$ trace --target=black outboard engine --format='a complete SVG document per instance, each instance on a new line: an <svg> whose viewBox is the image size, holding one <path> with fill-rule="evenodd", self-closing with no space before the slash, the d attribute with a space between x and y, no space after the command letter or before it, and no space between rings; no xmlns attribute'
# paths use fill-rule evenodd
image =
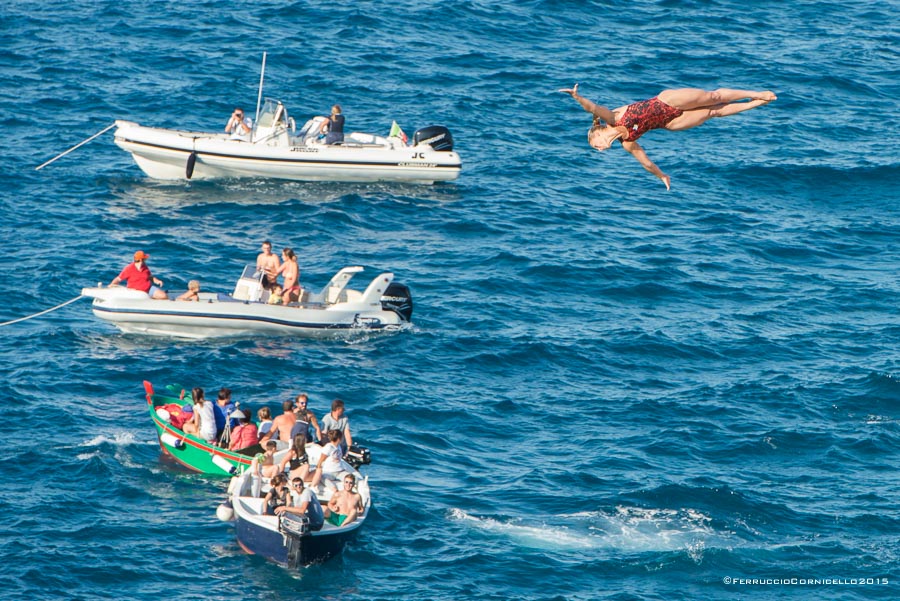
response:
<svg viewBox="0 0 900 601"><path fill-rule="evenodd" d="M407 322L411 322L411 317L413 310L413 303L410 290L406 285L395 282L391 282L384 293L381 298L381 305L384 310L391 310L397 313L403 319Z"/></svg>
<svg viewBox="0 0 900 601"><path fill-rule="evenodd" d="M449 152L453 150L453 140L449 129L443 126L433 125L416 130L413 137L413 145L424 143L429 145L436 151L445 151Z"/></svg>
<svg viewBox="0 0 900 601"><path fill-rule="evenodd" d="M366 447L354 444L349 448L344 460L353 467L358 469L362 465L367 465L371 464L371 451Z"/></svg>

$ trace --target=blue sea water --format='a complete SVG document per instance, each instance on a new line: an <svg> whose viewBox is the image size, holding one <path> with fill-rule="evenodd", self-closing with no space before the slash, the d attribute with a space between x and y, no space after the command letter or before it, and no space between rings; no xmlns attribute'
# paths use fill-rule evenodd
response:
<svg viewBox="0 0 900 601"><path fill-rule="evenodd" d="M545 599L549 600L806 599L894 599L900 597L900 458L898 155L900 58L896 2L740 2L733 0L366 2L20 2L0 1L0 120L5 136L0 184L0 322L30 315L77 297L82 287L110 281L138 248L151 253L154 272L173 290L198 277L206 289L227 291L264 238L299 251L303 282L318 288L344 264L391 270L414 291L415 327L407 333L344 342L273 339L191 342L127 336L93 318L86 300L0 330L2 422L2 597L12 599ZM354 436L372 448L375 514L340 558L295 574L240 551L231 526L214 518L226 483L180 470L162 459L143 402L142 381L231 388L245 407L271 406L303 389L320 415L337 396L348 404ZM325 184L255 181L169 183L149 180L106 135L38 172L34 167L120 118L158 126L219 130L234 106L255 107L262 52L267 52L266 95L282 99L298 120L342 104L349 129L385 133L394 119L409 133L432 122L450 126L465 165L460 180L450 185ZM672 87L773 89L777 102L682 133L650 132L640 143L673 181L669 192L619 147L599 154L585 144L589 117L557 89L579 82L583 94L613 108Z"/></svg>

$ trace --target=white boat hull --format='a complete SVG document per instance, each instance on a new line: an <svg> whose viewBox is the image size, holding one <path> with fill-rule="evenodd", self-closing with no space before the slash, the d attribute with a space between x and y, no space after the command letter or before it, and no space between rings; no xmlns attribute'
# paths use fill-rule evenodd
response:
<svg viewBox="0 0 900 601"><path fill-rule="evenodd" d="M137 165L151 178L166 180L240 178L268 178L302 181L363 182L391 181L428 184L456 180L462 168L460 158L456 152L436 151L426 144L409 147L389 144L355 144L350 141L342 145L305 144L297 145L283 139L278 143L253 143L230 139L226 135L153 128L126 121L116 121L115 143L124 150L131 153ZM193 152L194 158L191 170L187 166Z"/></svg>
<svg viewBox="0 0 900 601"><path fill-rule="evenodd" d="M200 302L190 302L152 299L145 293L122 287L83 288L82 295L94 299L92 309L95 316L114 325L126 333L156 335L198 339L202 338L268 335L328 338L353 336L366 333L398 331L408 327L412 309L411 300L385 296L393 279L393 273L382 273L374 279L363 293L345 288L352 275L362 270L354 267L341 270L321 293L310 295L312 301L288 306L267 304L259 301L257 281L250 278L239 280L234 295L200 293ZM390 308L392 299L410 307L400 311Z"/></svg>

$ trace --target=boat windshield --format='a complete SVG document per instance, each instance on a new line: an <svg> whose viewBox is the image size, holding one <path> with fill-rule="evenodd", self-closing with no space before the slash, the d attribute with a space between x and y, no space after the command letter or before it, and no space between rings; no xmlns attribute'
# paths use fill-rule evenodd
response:
<svg viewBox="0 0 900 601"><path fill-rule="evenodd" d="M266 98L258 118L257 126L261 128L271 128L278 124L287 124L287 114L281 102Z"/></svg>
<svg viewBox="0 0 900 601"><path fill-rule="evenodd" d="M261 280L262 272L258 271L255 264L249 264L245 266L241 278L245 278L255 280Z"/></svg>

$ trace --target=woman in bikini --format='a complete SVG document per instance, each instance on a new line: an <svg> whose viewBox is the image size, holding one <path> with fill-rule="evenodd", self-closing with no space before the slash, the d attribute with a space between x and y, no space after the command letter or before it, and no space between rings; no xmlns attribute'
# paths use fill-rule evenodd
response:
<svg viewBox="0 0 900 601"><path fill-rule="evenodd" d="M281 462L280 471L283 472L285 467L289 465L289 480L293 481L296 478L305 479L308 475L310 466L307 453L305 449L307 441L305 433L297 434L293 437L291 449Z"/></svg>
<svg viewBox="0 0 900 601"><path fill-rule="evenodd" d="M770 91L753 91L722 88L714 91L690 88L664 90L656 97L617 108L612 110L594 103L578 94L578 83L571 88L558 90L572 96L584 110L594 115L594 122L588 133L589 144L600 152L609 148L616 139L620 140L624 148L636 158L645 169L662 180L668 190L670 186L670 177L662 172L649 158L636 140L646 132L655 129L666 129L672 131L686 130L700 125L711 118L729 116L767 104L778 97Z"/></svg>
<svg viewBox="0 0 900 601"><path fill-rule="evenodd" d="M299 268L296 255L291 248L284 248L282 254L283 262L276 274L282 274L284 279L283 284L283 304L286 305L291 302L298 301L301 291L299 284Z"/></svg>

